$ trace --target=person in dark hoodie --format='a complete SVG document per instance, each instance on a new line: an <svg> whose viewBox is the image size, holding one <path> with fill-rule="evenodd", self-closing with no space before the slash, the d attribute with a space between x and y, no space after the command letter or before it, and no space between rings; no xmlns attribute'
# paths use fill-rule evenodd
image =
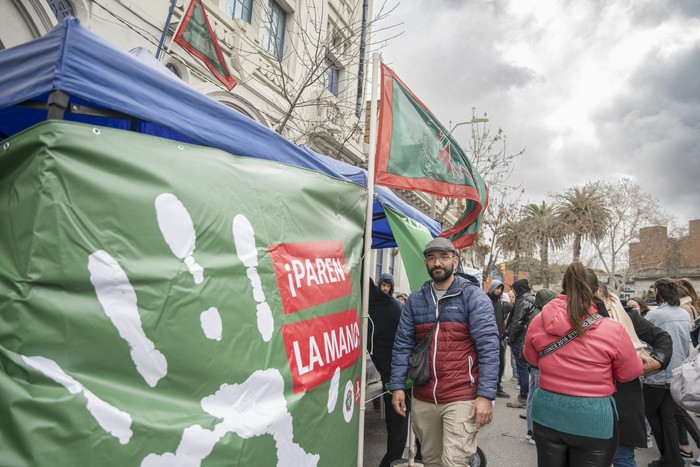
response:
<svg viewBox="0 0 700 467"><path fill-rule="evenodd" d="M525 409L529 390L529 372L528 365L522 354L527 329L531 319L538 311L535 302L535 297L532 293L527 279L521 279L513 282L512 287L516 296L512 318L507 329L509 343L516 361L516 370L518 377L518 383L520 387L518 397L514 400L507 403L507 407Z"/></svg>
<svg viewBox="0 0 700 467"><path fill-rule="evenodd" d="M379 280L379 284L378 284L380 291L393 298L394 292L394 281L393 276L389 273L381 273Z"/></svg>
<svg viewBox="0 0 700 467"><path fill-rule="evenodd" d="M503 301L502 297L504 290L504 284L497 280L492 280L488 290L488 296L491 300L498 330L499 336L499 374L496 397L507 398L511 396L503 390L501 381L503 377L505 366L505 359L507 347L507 342L505 328L505 323L508 316L512 310L512 305L508 302Z"/></svg>
<svg viewBox="0 0 700 467"><path fill-rule="evenodd" d="M394 289L394 280L391 274L385 273L380 275L378 288L370 278L369 315L367 349L374 364L380 375L383 387L386 388L390 380L391 373L392 351L395 336L401 314L402 306L400 302L392 296ZM387 391L382 395L385 403L385 421L387 432L387 445L386 452L380 463L380 467L389 467L393 462L402 458L408 434L408 419L396 413L391 407L392 394ZM410 411L410 391L407 391L407 406Z"/></svg>

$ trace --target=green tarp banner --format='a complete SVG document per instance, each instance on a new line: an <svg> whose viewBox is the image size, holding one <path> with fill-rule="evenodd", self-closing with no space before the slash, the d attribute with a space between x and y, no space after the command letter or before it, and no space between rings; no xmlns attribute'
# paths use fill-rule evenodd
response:
<svg viewBox="0 0 700 467"><path fill-rule="evenodd" d="M405 268L408 278L411 291L417 291L430 278L424 261L423 250L429 241L434 239L426 227L412 219L394 210L387 206L383 206L384 211L399 249Z"/></svg>
<svg viewBox="0 0 700 467"><path fill-rule="evenodd" d="M281 465L355 466L357 462L361 359L360 294L361 250L367 192L364 187L312 172L143 135L67 122L46 122L5 141L0 149L0 463L4 466L269 466Z"/></svg>

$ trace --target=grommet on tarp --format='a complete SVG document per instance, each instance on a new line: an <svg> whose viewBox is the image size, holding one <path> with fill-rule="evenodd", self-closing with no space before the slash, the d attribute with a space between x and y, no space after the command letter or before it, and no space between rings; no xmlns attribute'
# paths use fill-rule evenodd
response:
<svg viewBox="0 0 700 467"><path fill-rule="evenodd" d="M176 147L180 150L184 150L184 146L183 145L179 145Z"/></svg>
<svg viewBox="0 0 700 467"><path fill-rule="evenodd" d="M3 150L5 151L9 149L10 145L10 143L9 142L5 142L3 145Z"/></svg>
<svg viewBox="0 0 700 467"><path fill-rule="evenodd" d="M100 129L96 128L92 128L94 129L92 130L95 135L100 135L101 133Z"/></svg>

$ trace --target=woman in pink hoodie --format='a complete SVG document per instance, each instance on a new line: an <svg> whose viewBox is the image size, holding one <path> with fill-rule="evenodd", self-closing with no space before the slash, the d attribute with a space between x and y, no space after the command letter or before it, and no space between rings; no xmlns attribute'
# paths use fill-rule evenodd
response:
<svg viewBox="0 0 700 467"><path fill-rule="evenodd" d="M642 373L643 364L623 326L614 320L600 317L593 302L593 294L588 284L586 268L579 262L574 262L567 268L563 281L563 292L547 304L531 322L527 332L523 354L528 362L540 369L539 388L533 396L532 409L533 431L538 453L538 467L576 467L611 466L617 446L617 413L612 395L615 390L615 381L626 382L638 377Z"/></svg>

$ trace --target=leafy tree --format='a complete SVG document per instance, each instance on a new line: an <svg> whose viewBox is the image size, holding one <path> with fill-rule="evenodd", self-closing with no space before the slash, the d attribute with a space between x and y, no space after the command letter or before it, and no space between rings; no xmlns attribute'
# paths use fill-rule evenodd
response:
<svg viewBox="0 0 700 467"><path fill-rule="evenodd" d="M482 226L481 235L477 242L477 248L480 247L484 254L483 269L483 277L486 278L497 263L499 257L505 250L503 241L505 230L512 226L513 222L518 211L516 204L512 201L500 195L496 191L495 198L490 199L488 209L482 219ZM506 242L505 247L509 246Z"/></svg>
<svg viewBox="0 0 700 467"><path fill-rule="evenodd" d="M542 284L544 281L541 268L541 260L528 255L524 255L518 258L520 270L528 272L530 284ZM569 264L550 263L549 266L549 273L550 289L556 292L561 290L561 283L565 272ZM507 269L515 271L516 267L515 261L508 261L506 264ZM517 271L514 276L517 277Z"/></svg>
<svg viewBox="0 0 700 467"><path fill-rule="evenodd" d="M500 127L494 132L489 124L486 113L480 116L476 113L476 108L472 108L472 116L470 124L470 137L463 148L467 154L471 162L481 176L489 190L489 200L498 200L507 198L506 194L519 187L509 185L508 182L513 172L516 159L525 152L524 148L516 153L509 153L507 143L507 136L504 130ZM442 210L438 216L438 220L444 221L445 214L456 204L456 199L447 199ZM456 129L457 125L451 128Z"/></svg>
<svg viewBox="0 0 700 467"><path fill-rule="evenodd" d="M476 108L472 108L472 122L478 122L470 126L471 137L467 141L467 145L465 149L470 156L472 162L486 183L490 191L504 193L520 188L509 184L510 178L514 170L516 159L525 152L525 148L513 153L509 151L507 143L507 135L500 126L494 133L488 122L479 122L479 120L486 120L487 114L485 113L481 116L477 115Z"/></svg>
<svg viewBox="0 0 700 467"><path fill-rule="evenodd" d="M489 124L486 113L478 115L476 109L472 107L472 116L469 126L470 136L464 145L464 149L473 165L482 177L489 191L489 206L482 215L482 228L479 236L470 250L472 257L478 256L478 261L472 260L472 264L481 263L485 279L500 257L502 247L498 240L505 225L517 215L517 206L511 199L511 193L519 188L508 184L513 171L516 159L525 152L525 148L515 153L509 152L506 133L500 126L495 132ZM459 200L447 199L437 218L445 224L446 215L451 208L464 209ZM450 123L451 129L456 129L459 124L454 126Z"/></svg>
<svg viewBox="0 0 700 467"><path fill-rule="evenodd" d="M240 43L234 58L234 65L242 82L253 78L267 85L274 91L269 98L269 104L262 110L276 131L298 144L306 144L323 153L360 164L364 131L365 94L364 89L368 71L369 32L377 22L386 18L393 9L387 9L384 2L373 19L369 17L369 10L363 9L363 2L343 3L340 9L331 8L329 3L312 0L301 0L296 4L295 13L286 15L286 29L277 32L271 25L271 18L280 16L270 10L272 3L262 2L253 8L251 25L263 25L260 34L240 33ZM274 40L277 35L284 38L283 42ZM376 28L371 32L375 34L380 30Z"/></svg>
<svg viewBox="0 0 700 467"><path fill-rule="evenodd" d="M514 258L509 268L514 272L516 278L519 271L523 269L521 261L521 255L530 256L535 249L534 240L528 231L526 223L521 220L511 218L498 230L496 242L503 254L513 254ZM529 268L524 269L529 271Z"/></svg>
<svg viewBox="0 0 700 467"><path fill-rule="evenodd" d="M557 215L562 224L565 234L573 239L573 261L579 261L581 257L582 240L587 239L599 239L606 233L606 226L610 219L610 212L605 205L605 198L599 187L601 183L595 182L590 182L584 185L571 188L562 194L554 196L559 202L557 209Z"/></svg>
<svg viewBox="0 0 700 467"><path fill-rule="evenodd" d="M543 281L543 287L549 288L550 284L549 263L549 255L550 247L555 248L560 247L563 243L565 234L557 217L555 206L543 200L541 204L530 204L523 207L522 214L522 221L526 230L530 232L539 251L541 263L541 270Z"/></svg>
<svg viewBox="0 0 700 467"><path fill-rule="evenodd" d="M660 207L658 200L643 191L640 186L629 179L625 178L614 182L600 182L599 188L605 199L605 203L610 215L610 219L606 226L605 234L590 239L604 271L608 274L610 287L617 293L621 291L632 269L626 267L628 260L628 248L630 243L638 240L640 228L656 225L666 225L669 219ZM658 248L666 248L666 245L658 245Z"/></svg>

